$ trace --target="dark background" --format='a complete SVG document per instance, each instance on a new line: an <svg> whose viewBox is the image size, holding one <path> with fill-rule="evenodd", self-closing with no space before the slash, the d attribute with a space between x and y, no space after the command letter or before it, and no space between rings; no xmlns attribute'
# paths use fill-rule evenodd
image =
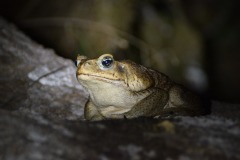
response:
<svg viewBox="0 0 240 160"><path fill-rule="evenodd" d="M60 55L64 57L73 59L80 53L91 57L95 57L107 52L113 53L117 59L130 59L149 67L154 68L167 74L175 80L186 85L199 92L209 96L213 99L235 103L240 103L240 74L238 73L240 68L240 43L239 2L236 0L147 0L140 1L132 0L116 0L112 1L100 0L53 0L49 1L45 0L1 0L0 5L0 15L9 21L14 23L22 30L34 40L42 44L47 47L52 48Z"/></svg>

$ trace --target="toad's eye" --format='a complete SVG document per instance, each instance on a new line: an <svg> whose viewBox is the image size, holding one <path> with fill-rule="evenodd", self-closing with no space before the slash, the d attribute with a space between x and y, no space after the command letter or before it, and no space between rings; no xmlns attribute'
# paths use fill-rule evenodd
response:
<svg viewBox="0 0 240 160"><path fill-rule="evenodd" d="M104 69L107 69L112 67L114 61L112 57L108 56L104 57L103 57L100 63L100 67Z"/></svg>
<svg viewBox="0 0 240 160"><path fill-rule="evenodd" d="M75 60L74 63L77 68L80 62L79 60Z"/></svg>
<svg viewBox="0 0 240 160"><path fill-rule="evenodd" d="M106 56L108 57L104 57L102 60L102 62L101 62L103 67L108 68L112 66L113 62L113 61L112 57Z"/></svg>

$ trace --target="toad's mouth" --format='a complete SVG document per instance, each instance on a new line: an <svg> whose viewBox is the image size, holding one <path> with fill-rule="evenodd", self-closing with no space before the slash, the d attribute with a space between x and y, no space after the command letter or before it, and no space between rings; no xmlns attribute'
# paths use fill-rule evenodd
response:
<svg viewBox="0 0 240 160"><path fill-rule="evenodd" d="M104 77L98 75L88 74L86 74L82 73L78 75L78 77L80 80L84 80L89 81L94 79L96 80L105 82L110 83L117 83L124 82L124 80L122 79L114 78L116 79L112 78Z"/></svg>

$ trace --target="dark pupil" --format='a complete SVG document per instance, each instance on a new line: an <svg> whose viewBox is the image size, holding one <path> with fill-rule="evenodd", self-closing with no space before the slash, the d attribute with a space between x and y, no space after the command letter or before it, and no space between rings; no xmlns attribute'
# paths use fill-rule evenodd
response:
<svg viewBox="0 0 240 160"><path fill-rule="evenodd" d="M76 68L77 66L77 60L74 61Z"/></svg>
<svg viewBox="0 0 240 160"><path fill-rule="evenodd" d="M104 57L102 61L102 65L107 68L111 66L113 61L114 60L110 57Z"/></svg>

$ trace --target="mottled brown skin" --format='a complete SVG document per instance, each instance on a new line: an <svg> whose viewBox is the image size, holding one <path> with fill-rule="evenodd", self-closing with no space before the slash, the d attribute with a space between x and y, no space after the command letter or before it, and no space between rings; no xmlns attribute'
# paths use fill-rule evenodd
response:
<svg viewBox="0 0 240 160"><path fill-rule="evenodd" d="M85 106L85 110L84 115L87 120L119 119L125 118L148 117L186 115L191 116L202 115L204 112L199 97L194 94L182 86L172 81L169 77L164 74L127 60L121 61L113 61L111 68L104 68L101 64L103 58L107 56L113 58L111 54L105 54L96 59L88 59L84 56L78 56L77 60L78 64L76 75L78 80L85 88L89 92L90 96L88 101Z"/></svg>

